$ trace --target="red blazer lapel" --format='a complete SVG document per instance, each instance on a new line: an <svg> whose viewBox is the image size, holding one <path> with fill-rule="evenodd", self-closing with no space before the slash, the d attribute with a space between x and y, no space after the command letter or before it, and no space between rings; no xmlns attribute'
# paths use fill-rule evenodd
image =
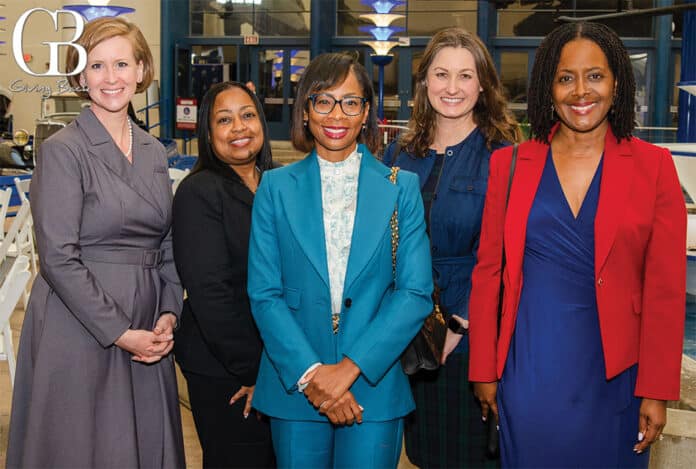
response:
<svg viewBox="0 0 696 469"><path fill-rule="evenodd" d="M520 285L525 246L527 221L543 171L549 146L535 141L529 141L519 147L516 167L506 214L504 237L507 271L509 276L510 284L519 289Z"/></svg>
<svg viewBox="0 0 696 469"><path fill-rule="evenodd" d="M597 277L607 258L615 239L618 227L627 206L631 181L633 177L633 167L634 163L629 142L624 139L619 143L609 127L606 135L598 206L595 221L595 272Z"/></svg>

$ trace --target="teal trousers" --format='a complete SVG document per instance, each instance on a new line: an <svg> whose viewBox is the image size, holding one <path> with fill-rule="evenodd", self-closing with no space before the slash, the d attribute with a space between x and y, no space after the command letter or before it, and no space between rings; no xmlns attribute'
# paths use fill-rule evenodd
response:
<svg viewBox="0 0 696 469"><path fill-rule="evenodd" d="M403 431L403 418L384 422L365 422L348 426L335 426L328 422L294 421L271 418L271 433L278 467L295 469L318 468L396 468L400 457Z"/></svg>

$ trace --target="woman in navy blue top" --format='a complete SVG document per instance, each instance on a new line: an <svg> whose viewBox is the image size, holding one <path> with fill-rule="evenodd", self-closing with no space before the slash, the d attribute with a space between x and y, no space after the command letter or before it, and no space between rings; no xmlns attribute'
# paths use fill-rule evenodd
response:
<svg viewBox="0 0 696 469"><path fill-rule="evenodd" d="M471 285L470 278L476 259L488 173L489 158L492 151L520 138L517 124L506 108L503 89L488 51L476 36L460 28L447 28L434 35L425 51L416 76L415 103L408 130L386 149L383 159L385 164L397 166L419 174L433 261L433 278L440 290L441 305L450 320L445 352L446 366L436 371L419 373L411 379L417 408L405 427L407 455L419 467L471 467L485 464L486 437L477 404L469 389L468 376L468 301Z"/></svg>

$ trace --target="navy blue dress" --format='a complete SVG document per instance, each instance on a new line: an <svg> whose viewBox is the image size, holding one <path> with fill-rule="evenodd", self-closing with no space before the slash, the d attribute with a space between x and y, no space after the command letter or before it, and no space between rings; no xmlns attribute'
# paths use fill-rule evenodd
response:
<svg viewBox="0 0 696 469"><path fill-rule="evenodd" d="M640 400L633 396L637 367L632 367L610 380L606 381L594 281L594 221L598 203L602 166L600 162L577 217L573 215L562 190L550 151L528 220L523 270L524 280L514 333L498 393L502 461L503 467L648 467L648 451L638 456L632 450L637 438Z"/></svg>

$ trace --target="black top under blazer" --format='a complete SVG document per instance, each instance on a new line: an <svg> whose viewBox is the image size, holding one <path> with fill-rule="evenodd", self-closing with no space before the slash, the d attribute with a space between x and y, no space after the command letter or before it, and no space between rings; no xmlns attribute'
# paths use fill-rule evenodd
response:
<svg viewBox="0 0 696 469"><path fill-rule="evenodd" d="M175 357L183 371L216 377L236 377L245 386L255 385L262 348L262 343L251 313L246 289L247 279L247 263L253 195L234 170L225 166L213 171L206 169L186 177L180 184L174 197L173 216L173 236L175 263L187 295L182 313L180 326L175 333Z"/></svg>

